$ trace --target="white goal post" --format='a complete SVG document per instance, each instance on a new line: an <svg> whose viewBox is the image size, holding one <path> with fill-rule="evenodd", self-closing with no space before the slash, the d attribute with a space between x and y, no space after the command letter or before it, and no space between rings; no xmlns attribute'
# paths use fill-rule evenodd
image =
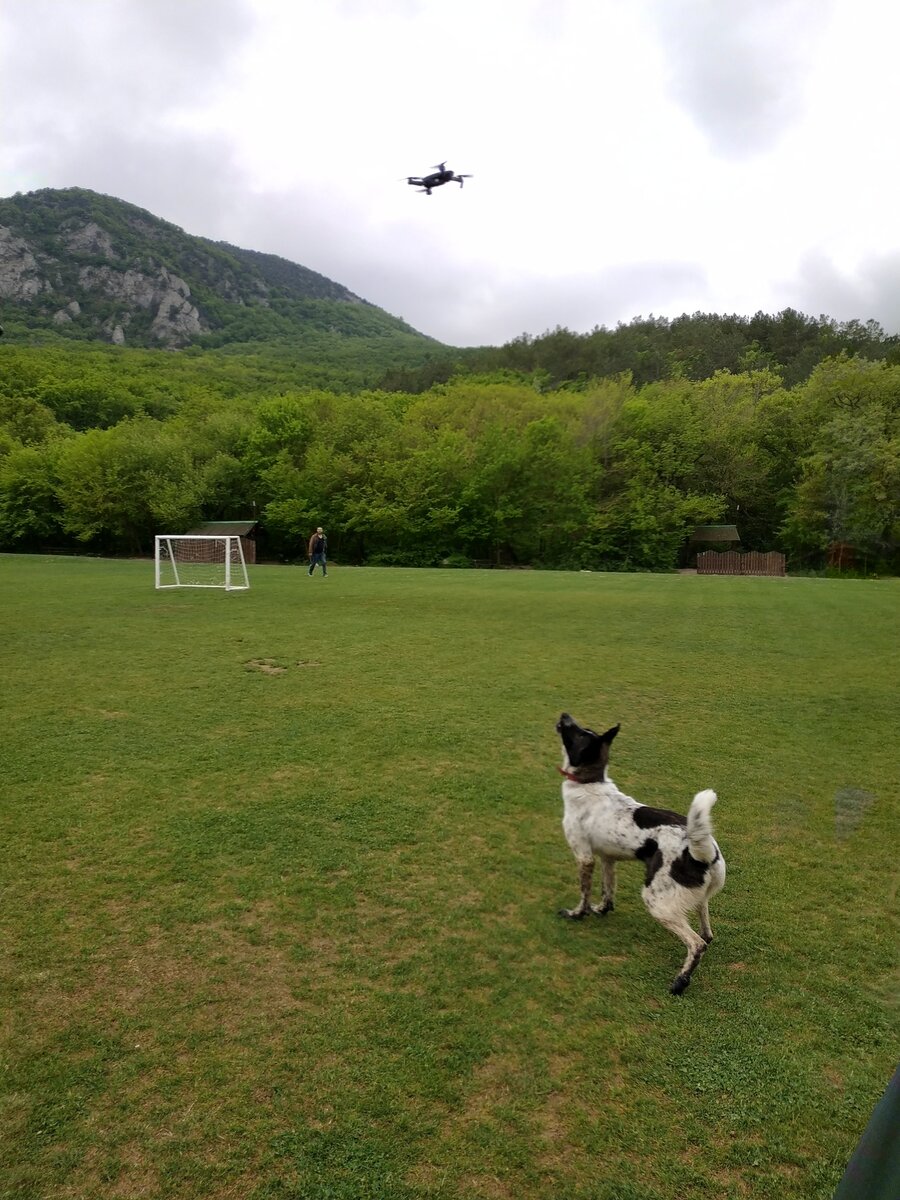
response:
<svg viewBox="0 0 900 1200"><path fill-rule="evenodd" d="M222 588L228 590L243 590L250 587L240 537L235 535L156 535L155 540L155 589L186 587Z"/></svg>

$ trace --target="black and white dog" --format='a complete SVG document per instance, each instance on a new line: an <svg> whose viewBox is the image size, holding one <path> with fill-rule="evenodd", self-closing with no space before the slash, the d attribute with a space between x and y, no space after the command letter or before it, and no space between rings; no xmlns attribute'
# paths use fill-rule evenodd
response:
<svg viewBox="0 0 900 1200"><path fill-rule="evenodd" d="M621 726L617 725L601 734L579 725L569 714L563 712L556 726L563 748L563 830L580 869L581 900L575 908L562 910L560 915L577 920L591 913L603 916L614 908L615 865L618 860L640 859L647 872L641 896L649 913L683 942L688 954L669 991L678 996L689 986L691 976L712 939L708 902L725 884L726 865L712 833L710 811L717 798L715 791L705 790L695 796L686 818L671 811L644 806L621 792L607 775L610 747ZM596 906L590 902L595 856L601 858L603 902ZM699 911L699 935L688 922L688 914Z"/></svg>

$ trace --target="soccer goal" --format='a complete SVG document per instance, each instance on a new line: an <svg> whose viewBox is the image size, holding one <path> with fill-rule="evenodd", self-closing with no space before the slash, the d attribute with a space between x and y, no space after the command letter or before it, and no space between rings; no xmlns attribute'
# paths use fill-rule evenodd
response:
<svg viewBox="0 0 900 1200"><path fill-rule="evenodd" d="M235 535L158 535L155 539L155 585L157 589L183 587L222 588L228 590L242 590L250 587L240 537Z"/></svg>

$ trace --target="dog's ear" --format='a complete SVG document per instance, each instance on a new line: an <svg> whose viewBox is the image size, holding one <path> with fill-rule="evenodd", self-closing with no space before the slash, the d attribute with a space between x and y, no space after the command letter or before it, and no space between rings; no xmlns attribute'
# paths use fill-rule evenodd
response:
<svg viewBox="0 0 900 1200"><path fill-rule="evenodd" d="M601 740L607 744L611 743L618 733L620 729L620 724L618 724L611 728L601 735Z"/></svg>

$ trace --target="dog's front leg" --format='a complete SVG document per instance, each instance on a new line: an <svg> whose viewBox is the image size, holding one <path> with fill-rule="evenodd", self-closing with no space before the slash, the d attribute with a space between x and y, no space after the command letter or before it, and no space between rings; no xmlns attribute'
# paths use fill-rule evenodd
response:
<svg viewBox="0 0 900 1200"><path fill-rule="evenodd" d="M578 906L572 909L561 909L558 915L572 919L580 919L587 915L592 909L590 898L594 865L594 861L592 857L590 860L583 860L579 862L579 877L581 892L581 897Z"/></svg>
<svg viewBox="0 0 900 1200"><path fill-rule="evenodd" d="M602 904L591 905L591 910L595 915L604 916L614 909L614 902L616 875L616 864L614 859L601 855L602 881Z"/></svg>

